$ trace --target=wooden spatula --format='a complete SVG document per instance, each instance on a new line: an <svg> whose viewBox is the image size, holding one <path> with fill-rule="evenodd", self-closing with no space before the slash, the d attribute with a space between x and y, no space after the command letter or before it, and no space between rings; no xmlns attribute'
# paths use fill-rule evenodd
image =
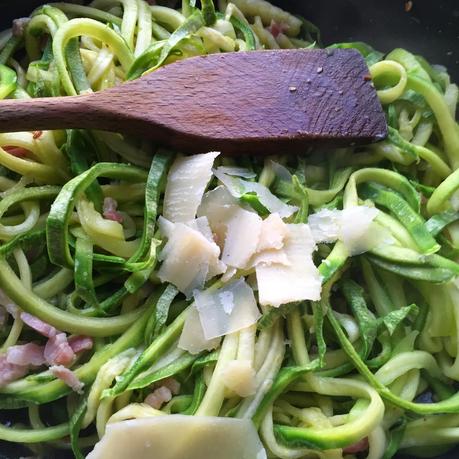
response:
<svg viewBox="0 0 459 459"><path fill-rule="evenodd" d="M121 132L151 138L165 145L191 152L218 150L226 153L271 152L293 152L310 145L331 145L338 146L382 140L386 135L386 123L382 109L370 80L367 66L359 53L353 50L284 50L217 54L192 58L168 65L137 80L97 93L72 97L45 98L29 100L5 100L0 103L0 132L31 130L77 128L95 129Z"/></svg>

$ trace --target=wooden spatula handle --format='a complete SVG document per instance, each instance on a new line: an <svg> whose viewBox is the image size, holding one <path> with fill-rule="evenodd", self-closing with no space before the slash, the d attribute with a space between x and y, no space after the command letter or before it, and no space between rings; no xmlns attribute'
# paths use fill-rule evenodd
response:
<svg viewBox="0 0 459 459"><path fill-rule="evenodd" d="M152 118L144 120L141 115L143 110L134 108L139 106L139 100L147 98L155 107L155 94L138 94L135 90L130 92L130 97L120 97L117 87L93 94L76 96L14 100L2 100L0 106L0 132L11 132L45 130L78 128L79 129L93 129L119 132L153 138L158 141L167 143L167 139L175 132L155 122ZM158 120L165 108L161 107L158 111ZM192 138L187 142L192 142Z"/></svg>
<svg viewBox="0 0 459 459"><path fill-rule="evenodd" d="M88 128L94 128L94 119L88 120L87 112L88 106L91 103L90 96L79 96L75 97L65 97L45 98L14 100L5 100L1 102L0 119L0 128L2 132L10 132L27 131L45 129L62 129L75 127Z"/></svg>

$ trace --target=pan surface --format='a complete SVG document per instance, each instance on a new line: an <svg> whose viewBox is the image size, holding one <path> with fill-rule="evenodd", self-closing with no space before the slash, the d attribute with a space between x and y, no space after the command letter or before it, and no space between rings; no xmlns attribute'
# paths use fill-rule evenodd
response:
<svg viewBox="0 0 459 459"><path fill-rule="evenodd" d="M270 0L274 3L289 11L302 15L320 27L324 44L347 41L366 41L378 50L387 51L397 47L403 47L415 53L423 55L432 63L447 66L453 81L459 82L459 0L414 0L410 2L400 0ZM44 0L0 0L0 30L10 27L11 19L28 15L32 9L46 1ZM0 442L0 459L16 459L20 457L30 457L30 451L19 446ZM459 455L459 448L444 454L440 459L457 459ZM60 452L55 457L59 459L72 456ZM0 422L6 422L5 416L0 416Z"/></svg>

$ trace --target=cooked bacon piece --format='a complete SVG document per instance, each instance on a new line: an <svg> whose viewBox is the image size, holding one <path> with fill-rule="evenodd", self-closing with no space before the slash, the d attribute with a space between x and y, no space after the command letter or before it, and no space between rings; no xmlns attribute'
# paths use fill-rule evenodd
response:
<svg viewBox="0 0 459 459"><path fill-rule="evenodd" d="M144 402L149 405L153 408L159 410L163 404L168 402L172 399L172 394L170 389L164 386L163 386L156 389L145 398Z"/></svg>
<svg viewBox="0 0 459 459"><path fill-rule="evenodd" d="M276 38L282 33L288 31L289 27L287 24L283 23L278 23L273 20L272 20L270 25L268 29L272 35Z"/></svg>
<svg viewBox="0 0 459 459"><path fill-rule="evenodd" d="M4 326L7 320L7 312L5 308L1 306L0 307L0 329Z"/></svg>
<svg viewBox="0 0 459 459"><path fill-rule="evenodd" d="M36 140L40 138L43 134L43 131L39 130L38 131L34 131L33 134L33 139Z"/></svg>
<svg viewBox="0 0 459 459"><path fill-rule="evenodd" d="M9 347L6 354L7 362L11 364L22 366L35 366L35 367L43 365L45 363L44 352L44 347L33 343L29 343L21 345L17 345Z"/></svg>
<svg viewBox="0 0 459 459"><path fill-rule="evenodd" d="M93 341L91 337L80 335L76 335L68 338L68 342L70 346L74 353L78 353L85 350L89 350L92 349L93 345Z"/></svg>
<svg viewBox="0 0 459 459"><path fill-rule="evenodd" d="M118 204L117 201L110 197L106 197L105 199L104 197L103 212L103 217L106 219L118 222L118 223L122 223L124 219L123 220L123 216L117 211Z"/></svg>
<svg viewBox="0 0 459 459"><path fill-rule="evenodd" d="M75 353L70 346L65 333L60 333L56 335L51 337L50 337L45 347L44 354L46 361L49 365L62 365L67 366L72 363L75 357Z"/></svg>
<svg viewBox="0 0 459 459"><path fill-rule="evenodd" d="M29 153L26 149L21 147L7 146L3 146L2 148L8 153L15 157L22 158L27 157Z"/></svg>
<svg viewBox="0 0 459 459"><path fill-rule="evenodd" d="M24 35L25 29L29 22L30 22L30 18L28 17L22 17L24 18L20 18L13 20L12 25L12 33L14 37L21 37Z"/></svg>
<svg viewBox="0 0 459 459"><path fill-rule="evenodd" d="M344 448L343 451L344 454L353 454L365 451L369 448L368 438L366 437L361 440L355 443L354 444Z"/></svg>
<svg viewBox="0 0 459 459"><path fill-rule="evenodd" d="M24 366L13 364L8 362L6 354L0 354L0 387L1 387L26 375L28 371L28 366Z"/></svg>
<svg viewBox="0 0 459 459"><path fill-rule="evenodd" d="M46 337L51 338L55 336L60 332L54 327L44 322L38 318L26 312L21 312L20 317L24 323L42 335Z"/></svg>
<svg viewBox="0 0 459 459"><path fill-rule="evenodd" d="M162 386L165 387L170 390L170 392L174 395L176 395L180 393L180 388L181 386L179 382L175 379L171 377L170 377L163 380L159 381L158 386Z"/></svg>
<svg viewBox="0 0 459 459"><path fill-rule="evenodd" d="M82 395L83 391L84 383L79 380L75 373L71 370L61 365L55 365L50 367L50 370L53 375L61 380L74 391Z"/></svg>

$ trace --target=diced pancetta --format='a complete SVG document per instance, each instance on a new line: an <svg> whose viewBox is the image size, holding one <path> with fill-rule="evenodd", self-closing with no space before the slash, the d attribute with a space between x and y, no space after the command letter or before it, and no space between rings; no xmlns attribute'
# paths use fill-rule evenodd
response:
<svg viewBox="0 0 459 459"><path fill-rule="evenodd" d="M9 383L14 381L25 376L28 372L29 367L20 365L13 364L8 362L6 354L0 354L0 387L2 387Z"/></svg>
<svg viewBox="0 0 459 459"><path fill-rule="evenodd" d="M11 346L7 349L6 356L8 363L16 365L25 366L35 366L35 367L43 365L45 363L44 352L44 347L34 343L25 343L27 344Z"/></svg>
<svg viewBox="0 0 459 459"><path fill-rule="evenodd" d="M57 378L61 380L75 392L80 394L84 393L83 392L84 383L79 380L75 373L71 370L61 365L52 365L49 369L53 375Z"/></svg>
<svg viewBox="0 0 459 459"><path fill-rule="evenodd" d="M93 345L93 340L91 337L79 335L75 335L68 338L68 342L72 350L75 354L85 350L89 350L92 349Z"/></svg>
<svg viewBox="0 0 459 459"><path fill-rule="evenodd" d="M103 217L106 219L114 221L120 223L122 223L124 219L122 215L122 214L117 211L118 204L116 200L110 197L106 197L104 198L103 209Z"/></svg>
<svg viewBox="0 0 459 459"><path fill-rule="evenodd" d="M66 333L58 333L58 334L49 338L47 342L45 347L44 354L46 361L49 365L60 365L67 366L72 363L75 357L75 354L70 345L65 334Z"/></svg>
<svg viewBox="0 0 459 459"><path fill-rule="evenodd" d="M51 338L55 336L60 332L53 326L26 312L21 312L20 317L23 322L31 328L38 332L40 334L46 337Z"/></svg>
<svg viewBox="0 0 459 459"><path fill-rule="evenodd" d="M153 408L159 410L163 405L165 403L169 402L172 398L172 393L169 388L165 386L161 386L155 390L145 398L144 402Z"/></svg>

